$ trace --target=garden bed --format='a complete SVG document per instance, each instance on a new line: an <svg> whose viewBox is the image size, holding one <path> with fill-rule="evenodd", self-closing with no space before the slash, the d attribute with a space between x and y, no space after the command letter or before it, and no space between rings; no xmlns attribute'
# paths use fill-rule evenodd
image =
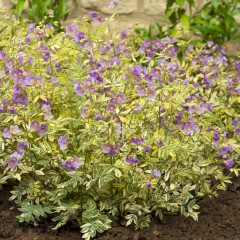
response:
<svg viewBox="0 0 240 240"><path fill-rule="evenodd" d="M238 224L240 221L240 193L236 186L240 186L236 181L234 186L233 184L228 191L220 193L219 198L210 199L208 198L203 200L200 205L201 207L201 212L199 216L199 222L195 222L194 220L180 216L166 216L161 223L157 220L154 220L149 228L137 231L135 231L130 227L127 228L121 225L124 222L114 222L111 229L107 232L94 238L100 240L111 240L115 239L122 240L159 240L157 239L166 240L202 240L215 239L219 240L224 239L233 239L235 240L240 239L240 229ZM51 231L51 222L44 221L37 227L32 226L25 224L18 225L14 217L18 214L15 206L10 202L8 200L10 188L9 187L5 187L0 196L0 240L6 239L11 240L19 239L20 240L64 240L66 239L77 240L81 239L81 235L79 227L73 223L70 223L57 231Z"/></svg>

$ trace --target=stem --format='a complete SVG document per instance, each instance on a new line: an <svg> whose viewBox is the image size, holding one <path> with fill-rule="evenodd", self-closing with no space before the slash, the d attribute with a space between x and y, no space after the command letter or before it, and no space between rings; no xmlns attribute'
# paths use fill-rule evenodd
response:
<svg viewBox="0 0 240 240"><path fill-rule="evenodd" d="M112 42L112 47L114 52L114 56L117 56L114 43L112 33L110 28L110 24L108 22L108 28Z"/></svg>

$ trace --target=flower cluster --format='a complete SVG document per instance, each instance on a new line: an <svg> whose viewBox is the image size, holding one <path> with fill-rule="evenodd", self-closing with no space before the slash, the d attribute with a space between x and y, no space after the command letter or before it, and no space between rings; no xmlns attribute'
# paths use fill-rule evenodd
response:
<svg viewBox="0 0 240 240"><path fill-rule="evenodd" d="M82 164L82 163L79 158L71 158L73 159L63 161L61 164L61 167L64 168L68 168L70 172L71 171L76 171Z"/></svg>
<svg viewBox="0 0 240 240"><path fill-rule="evenodd" d="M35 131L41 136L46 132L48 128L47 125L48 124L42 123L41 123L37 120L33 120L30 125L31 128Z"/></svg>

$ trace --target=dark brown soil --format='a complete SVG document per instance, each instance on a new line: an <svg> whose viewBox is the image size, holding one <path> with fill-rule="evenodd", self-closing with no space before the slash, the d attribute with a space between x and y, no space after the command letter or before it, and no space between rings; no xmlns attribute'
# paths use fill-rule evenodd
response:
<svg viewBox="0 0 240 240"><path fill-rule="evenodd" d="M199 216L199 222L196 222L191 219L180 216L166 216L161 224L158 220L154 220L150 227L150 228L138 231L134 231L133 228L127 228L121 225L121 223L113 223L113 227L107 233L95 237L96 240L216 240L240 240L240 193L237 188L239 184L231 186L230 190L220 193L219 198L209 199L204 199L201 203L201 213ZM49 224L46 222L39 226L35 227L24 224L19 225L15 219L17 212L16 208L12 203L8 201L9 195L10 187L6 187L0 191L0 240L77 240L82 239L78 226L69 225L57 231L52 231Z"/></svg>

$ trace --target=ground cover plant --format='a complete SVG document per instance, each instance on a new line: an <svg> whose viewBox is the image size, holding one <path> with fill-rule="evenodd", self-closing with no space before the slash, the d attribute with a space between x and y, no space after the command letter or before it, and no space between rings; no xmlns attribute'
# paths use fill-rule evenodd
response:
<svg viewBox="0 0 240 240"><path fill-rule="evenodd" d="M45 217L51 218L55 230L70 221L78 222L84 239L88 239L110 228L112 220L123 218L127 220L126 225L134 224L136 229L147 227L153 214L161 218L168 213L179 213L197 219L199 211L198 201L207 196L216 196L219 190L225 190L233 174L238 176L240 151L239 147L240 61L236 61L232 66L228 64L224 51L212 42L193 46L184 41L175 42L169 38L141 41L129 30L120 34L119 41L111 40L111 18L104 20L94 11L90 16L70 24L63 33L56 33L50 24L29 25L9 18L1 19L0 62L1 77L0 122L0 184L11 183L15 185L11 198L22 212L18 217L19 222L29 222L35 225ZM181 62L177 59L178 48L185 49ZM141 46L137 51L135 47L139 40Z"/></svg>

